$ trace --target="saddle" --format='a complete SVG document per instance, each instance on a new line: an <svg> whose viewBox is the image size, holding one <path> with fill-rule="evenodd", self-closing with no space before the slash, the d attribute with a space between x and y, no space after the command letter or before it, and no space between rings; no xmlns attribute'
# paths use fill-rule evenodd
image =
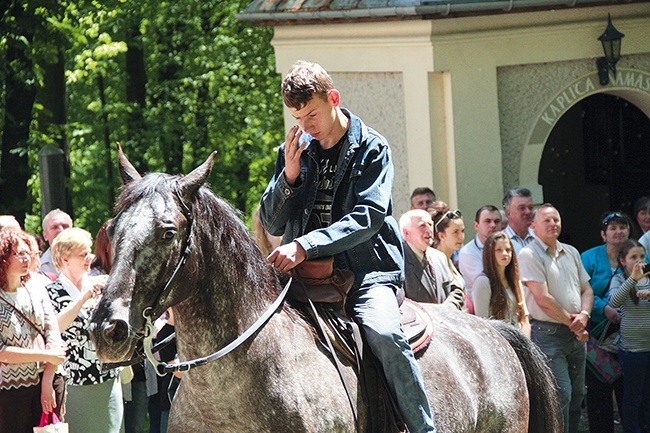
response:
<svg viewBox="0 0 650 433"><path fill-rule="evenodd" d="M316 329L323 345L327 348L325 337L321 332L326 332L331 346L353 366L358 378L362 397L366 412L366 422L364 426L357 425L358 432L379 433L397 433L407 431L404 422L388 388L385 376L380 363L370 350L365 350L365 339L358 326L355 322L344 315L342 303L313 303L318 316L310 314L312 322ZM416 357L429 345L433 331L433 321L421 305L406 298L400 307L402 327ZM319 324L313 323L316 319ZM304 306L299 307L304 310Z"/></svg>

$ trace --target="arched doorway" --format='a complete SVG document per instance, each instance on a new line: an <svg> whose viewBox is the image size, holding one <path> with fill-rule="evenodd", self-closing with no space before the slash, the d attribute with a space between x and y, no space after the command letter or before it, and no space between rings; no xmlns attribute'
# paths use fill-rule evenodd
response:
<svg viewBox="0 0 650 433"><path fill-rule="evenodd" d="M590 96L576 103L557 121L548 138L541 158L538 182L543 186L544 201L552 203L560 210L563 218L563 231L561 240L575 246L579 251L583 251L602 242L599 233L599 221L602 213L611 210L621 210L631 215L634 202L641 196L650 194L650 119L641 110L624 98L601 93Z"/></svg>

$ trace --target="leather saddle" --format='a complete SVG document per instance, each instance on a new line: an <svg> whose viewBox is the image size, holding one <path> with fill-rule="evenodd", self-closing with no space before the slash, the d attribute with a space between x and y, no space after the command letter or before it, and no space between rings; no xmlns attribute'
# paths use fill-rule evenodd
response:
<svg viewBox="0 0 650 433"><path fill-rule="evenodd" d="M319 324L315 326L322 343L327 349L322 332L326 332L331 346L351 364L354 368L359 380L360 388L367 414L365 426L358 426L359 431L378 433L396 433L405 431L405 426L398 409L388 389L382 367L370 350L365 350L365 340L357 324L343 314L343 307L341 303L314 303ZM416 302L405 298L400 307L402 327L410 345L417 357L430 343L433 331L433 321L423 307Z"/></svg>

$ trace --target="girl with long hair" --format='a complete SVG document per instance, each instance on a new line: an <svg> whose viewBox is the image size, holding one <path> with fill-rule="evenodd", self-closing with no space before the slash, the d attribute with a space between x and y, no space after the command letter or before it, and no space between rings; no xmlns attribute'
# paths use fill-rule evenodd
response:
<svg viewBox="0 0 650 433"><path fill-rule="evenodd" d="M520 280L517 259L512 242L504 232L497 232L489 235L485 242L483 252L483 261L484 271L475 281L472 294L474 306L474 311L477 316L501 320L520 328L523 333L530 337L530 325Z"/></svg>

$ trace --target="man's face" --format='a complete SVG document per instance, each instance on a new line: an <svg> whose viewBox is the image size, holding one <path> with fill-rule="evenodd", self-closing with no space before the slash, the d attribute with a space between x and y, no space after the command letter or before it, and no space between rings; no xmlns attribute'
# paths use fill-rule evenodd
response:
<svg viewBox="0 0 650 433"><path fill-rule="evenodd" d="M532 227L536 236L549 245L555 242L558 238L561 232L561 219L559 213L555 208L549 207L545 208L538 209L535 219L532 224Z"/></svg>
<svg viewBox="0 0 650 433"><path fill-rule="evenodd" d="M45 228L43 232L43 238L50 244L58 234L64 230L72 227L72 222L69 216L63 213L59 213L54 215L50 217L46 223Z"/></svg>
<svg viewBox="0 0 650 433"><path fill-rule="evenodd" d="M433 195L429 193L423 194L417 194L412 197L411 202L411 209L419 209L426 210L433 207L433 204L435 200Z"/></svg>
<svg viewBox="0 0 650 433"><path fill-rule="evenodd" d="M427 247L431 246L433 238L433 222L430 215L420 215L411 216L410 223L403 231L404 239L413 247L422 252L426 251Z"/></svg>
<svg viewBox="0 0 650 433"><path fill-rule="evenodd" d="M532 197L513 197L509 207L505 210L508 217L509 223L515 227L524 226L528 227L532 223L533 205Z"/></svg>
<svg viewBox="0 0 650 433"><path fill-rule="evenodd" d="M474 222L474 227L481 242L485 242L488 236L493 233L500 230L501 224L501 217L500 212L496 211L491 211L486 209L482 211L479 217L479 222Z"/></svg>
<svg viewBox="0 0 650 433"><path fill-rule="evenodd" d="M335 132L335 123L337 116L336 107L338 106L339 96L338 91L334 90L329 91L326 99L316 95L300 109L289 107L289 110L301 129L309 134L315 139L321 142L327 141Z"/></svg>

